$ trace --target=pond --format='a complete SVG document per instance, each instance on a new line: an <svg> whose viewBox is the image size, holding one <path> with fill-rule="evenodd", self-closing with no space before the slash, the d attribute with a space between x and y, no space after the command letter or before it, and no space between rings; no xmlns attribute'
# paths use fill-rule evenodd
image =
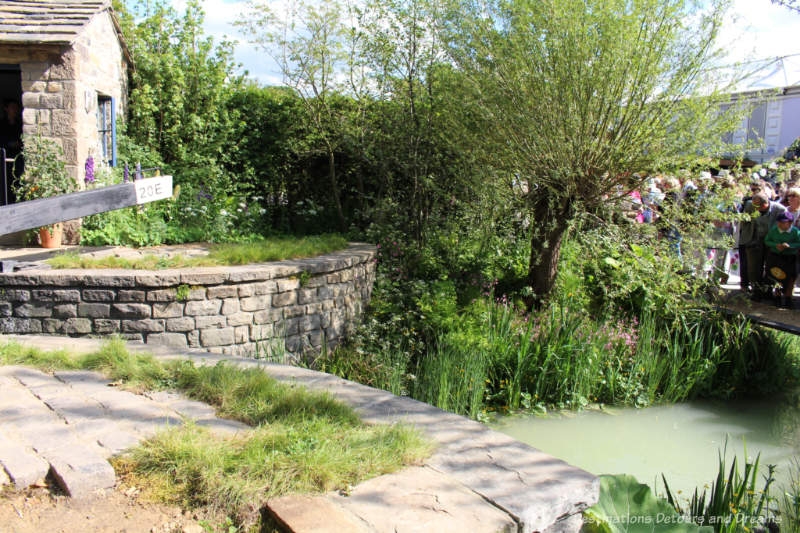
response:
<svg viewBox="0 0 800 533"><path fill-rule="evenodd" d="M760 452L759 482L767 464L777 464L779 482L785 481L792 458L800 456L800 409L774 402L720 402L697 401L687 403L641 409L627 408L611 408L554 414L543 417L529 416L506 417L491 423L492 427L534 447L595 474L630 474L652 487L658 478L657 492L664 493L660 475L664 473L673 491L681 490L683 495L713 481L718 470L718 452L724 449L727 438L728 468L734 451L741 462L745 445L749 457L753 458Z"/></svg>

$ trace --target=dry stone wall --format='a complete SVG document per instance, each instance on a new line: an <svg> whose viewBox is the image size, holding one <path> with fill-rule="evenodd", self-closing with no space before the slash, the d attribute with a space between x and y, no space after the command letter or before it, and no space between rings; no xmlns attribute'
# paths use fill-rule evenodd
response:
<svg viewBox="0 0 800 533"><path fill-rule="evenodd" d="M343 251L314 258L248 266L152 271L116 270L33 270L0 275L0 331L4 333L88 336L119 334L125 338L156 344L202 348L212 352L241 355L263 354L285 343L286 351L296 355L320 348L325 341L330 347L341 341L369 301L375 274L375 247L356 243Z"/></svg>

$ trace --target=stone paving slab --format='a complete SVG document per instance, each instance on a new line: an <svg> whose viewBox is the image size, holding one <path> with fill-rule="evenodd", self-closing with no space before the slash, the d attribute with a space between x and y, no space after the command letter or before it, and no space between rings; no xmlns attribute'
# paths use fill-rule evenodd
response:
<svg viewBox="0 0 800 533"><path fill-rule="evenodd" d="M103 418L113 421L127 431L140 438L148 438L166 426L179 425L183 424L183 420L178 413L143 396L109 386L111 382L96 373L83 371L63 371L54 373L57 378L70 386L72 390L91 398L102 408Z"/></svg>
<svg viewBox="0 0 800 533"><path fill-rule="evenodd" d="M116 477L114 469L99 450L95 450L96 446L80 442L76 439L70 446L51 451L39 452L41 456L49 462L53 475L60 486L73 498L85 498L96 495L99 490L111 488L116 484Z"/></svg>
<svg viewBox="0 0 800 533"><path fill-rule="evenodd" d="M260 363L269 374L279 380L299 383L307 387L330 392L338 399L354 407L364 421L371 423L409 422L438 442L440 446L426 464L453 477L488 500L505 510L521 523L524 531L542 531L562 517L577 514L597 501L599 486L595 476L476 422L407 397L398 397L385 392L315 371L271 363Z"/></svg>
<svg viewBox="0 0 800 533"><path fill-rule="evenodd" d="M290 495L268 501L267 507L273 517L285 528L292 533L373 533L368 527L356 517L324 496Z"/></svg>
<svg viewBox="0 0 800 533"><path fill-rule="evenodd" d="M22 445L17 440L13 440L0 432L0 477L0 481L5 480L9 483L13 483L17 489L24 488L44 479L48 472L50 467L49 463L37 455L33 450Z"/></svg>
<svg viewBox="0 0 800 533"><path fill-rule="evenodd" d="M344 380L331 375L291 366L187 350L181 353L175 349L154 354L162 358L189 358L197 364L212 365L222 361L248 368L259 367L280 381L300 384L312 389L330 392L338 399L355 408L364 421L371 423L386 423L405 422L413 425L440 444L437 450L425 463L425 468L453 480L501 511L516 523L517 530L526 533L537 531L555 533L577 532L580 528L580 511L596 502L598 495L598 481L595 476L473 421L406 397L396 397L389 393ZM387 501L382 513L389 517L395 512L394 503ZM18 337L19 342L37 343L35 336Z"/></svg>
<svg viewBox="0 0 800 533"><path fill-rule="evenodd" d="M517 521L522 532L544 531L560 520L577 514L597 501L600 483L594 475L466 418L406 397L397 397L387 392L344 380L335 376L297 367L231 357L211 357L195 352L182 354L198 364L216 364L221 360L244 367L259 366L276 379L331 393L338 399L355 408L363 420L369 423L410 423L440 444L437 451L425 464L450 476L509 514ZM561 526L574 528L575 521L566 520Z"/></svg>
<svg viewBox="0 0 800 533"><path fill-rule="evenodd" d="M474 533L517 532L517 523L510 516L456 480L427 467L410 467L393 474L380 476L364 482L353 488L347 496L332 494L326 497L366 522L375 533L422 533L433 532Z"/></svg>
<svg viewBox="0 0 800 533"><path fill-rule="evenodd" d="M143 439L170 425L183 424L185 419L198 418L198 424L223 434L231 434L250 429L246 424L217 418L212 407L176 394L155 395L159 401L113 387L111 382L96 373L83 371L58 371L53 376L28 367L7 365L0 368L0 484L12 482L20 489L42 480L49 472L68 494L77 498L87 497L115 484L115 474L107 458L139 443ZM79 343L86 351L98 349L98 341ZM53 340L47 340L45 349L53 348Z"/></svg>
<svg viewBox="0 0 800 533"><path fill-rule="evenodd" d="M98 490L112 487L116 480L114 471L97 444L84 440L39 398L35 397L36 389L50 396L56 394L54 387L59 382L54 378L36 370L22 367L1 367L1 375L9 379L0 392L0 420L11 427L21 446L33 449L38 457L45 461L61 487L72 497L83 498L91 496ZM15 413L12 405L17 402L22 408ZM20 483L16 486L26 486L32 483L28 480ZM14 385L12 380L17 380L18 384ZM18 468L19 464L11 467Z"/></svg>

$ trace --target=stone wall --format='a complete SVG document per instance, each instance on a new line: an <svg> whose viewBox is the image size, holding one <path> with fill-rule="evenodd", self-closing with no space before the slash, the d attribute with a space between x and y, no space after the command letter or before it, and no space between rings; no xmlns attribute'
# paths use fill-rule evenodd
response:
<svg viewBox="0 0 800 533"><path fill-rule="evenodd" d="M117 98L117 116L123 116L127 95L127 67L119 40L109 12L103 11L96 14L84 28L72 46L36 44L26 45L3 45L0 49L0 63L19 64L22 81L23 133L40 135L53 141L63 149L68 172L79 183L83 183L85 161L90 154L96 157L100 154L96 115L98 94Z"/></svg>
<svg viewBox="0 0 800 533"><path fill-rule="evenodd" d="M82 336L119 334L125 338L156 344L203 348L209 351L241 355L262 353L284 343L288 352L298 354L308 350L318 350L325 341L331 347L341 340L369 301L375 274L375 248L370 245L355 244L343 251L314 258L238 267L222 267L153 271L114 270L33 270L0 275L0 333Z"/></svg>

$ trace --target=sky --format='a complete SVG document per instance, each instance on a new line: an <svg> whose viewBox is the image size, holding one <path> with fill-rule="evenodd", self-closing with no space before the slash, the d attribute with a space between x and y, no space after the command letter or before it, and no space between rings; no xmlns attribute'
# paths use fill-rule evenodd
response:
<svg viewBox="0 0 800 533"><path fill-rule="evenodd" d="M800 13L773 4L768 0L734 0L730 15L723 25L720 41L728 51L731 62L763 60L764 68L754 77L741 89L766 88L800 84ZM266 54L247 42L246 38L232 23L245 11L246 3L242 0L201 0L206 13L205 26L206 32L218 41L224 37L237 42L235 58L252 77L264 85L281 85L281 76L275 62ZM174 7L179 10L185 8L185 0L172 0Z"/></svg>

